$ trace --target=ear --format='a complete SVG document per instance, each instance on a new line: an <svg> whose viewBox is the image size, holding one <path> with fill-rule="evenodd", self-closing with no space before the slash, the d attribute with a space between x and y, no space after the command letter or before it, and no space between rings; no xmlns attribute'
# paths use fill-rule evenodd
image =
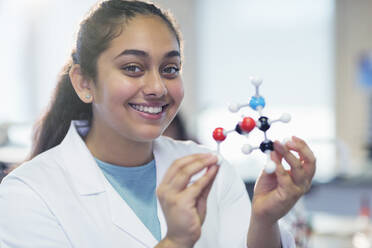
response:
<svg viewBox="0 0 372 248"><path fill-rule="evenodd" d="M79 64L73 64L69 72L69 76L73 87L75 91L81 100L86 103L92 103L93 99L93 90L92 92L93 83L91 79L89 79L83 75Z"/></svg>

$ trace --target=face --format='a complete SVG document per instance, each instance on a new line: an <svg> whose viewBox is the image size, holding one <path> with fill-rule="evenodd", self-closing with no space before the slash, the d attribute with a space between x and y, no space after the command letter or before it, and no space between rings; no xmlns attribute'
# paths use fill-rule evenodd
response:
<svg viewBox="0 0 372 248"><path fill-rule="evenodd" d="M137 16L124 25L124 29L120 36L111 41L109 48L100 55L97 62L97 78L92 88L93 98L93 125L96 129L101 128L100 132L112 137L124 139L131 142L146 142L151 141L160 135L176 114L183 98L183 87L180 72L181 66L180 49L175 36L162 19L156 16Z"/></svg>

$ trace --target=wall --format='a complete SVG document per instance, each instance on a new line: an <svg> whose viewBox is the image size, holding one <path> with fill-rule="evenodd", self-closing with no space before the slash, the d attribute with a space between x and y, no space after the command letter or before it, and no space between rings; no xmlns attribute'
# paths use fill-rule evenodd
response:
<svg viewBox="0 0 372 248"><path fill-rule="evenodd" d="M365 89L358 84L357 73L357 63L360 55L364 52L372 52L372 1L368 0L357 0L353 1L347 0L336 0L335 45L336 45L335 56L335 87L336 91L335 98L336 120L336 135L350 147L354 166L353 170L357 170L362 166L367 155L366 149L368 122L368 108L370 108L368 101L368 95Z"/></svg>

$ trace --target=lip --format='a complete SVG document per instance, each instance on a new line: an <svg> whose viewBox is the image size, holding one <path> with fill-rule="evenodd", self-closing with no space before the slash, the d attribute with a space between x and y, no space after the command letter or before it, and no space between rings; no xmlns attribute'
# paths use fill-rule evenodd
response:
<svg viewBox="0 0 372 248"><path fill-rule="evenodd" d="M162 107L166 105L170 105L164 102L150 102L148 103L129 103L129 105L139 105L149 107Z"/></svg>
<svg viewBox="0 0 372 248"><path fill-rule="evenodd" d="M130 103L128 104L131 109L132 110L136 113L143 118L147 120L158 120L164 117L166 113L166 109L168 108L169 104L163 103L158 103L154 102L152 103ZM162 107L162 111L156 114L152 113L143 112L133 107L133 105L139 105L145 107Z"/></svg>

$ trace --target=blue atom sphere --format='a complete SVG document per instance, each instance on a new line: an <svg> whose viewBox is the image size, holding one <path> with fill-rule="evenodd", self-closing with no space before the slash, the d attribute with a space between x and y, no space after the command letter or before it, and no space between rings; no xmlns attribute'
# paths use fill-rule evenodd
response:
<svg viewBox="0 0 372 248"><path fill-rule="evenodd" d="M252 96L250 100L249 104L252 109L257 110L257 109L259 106L263 108L262 109L265 107L265 102L264 98L260 96L258 97L256 96Z"/></svg>

